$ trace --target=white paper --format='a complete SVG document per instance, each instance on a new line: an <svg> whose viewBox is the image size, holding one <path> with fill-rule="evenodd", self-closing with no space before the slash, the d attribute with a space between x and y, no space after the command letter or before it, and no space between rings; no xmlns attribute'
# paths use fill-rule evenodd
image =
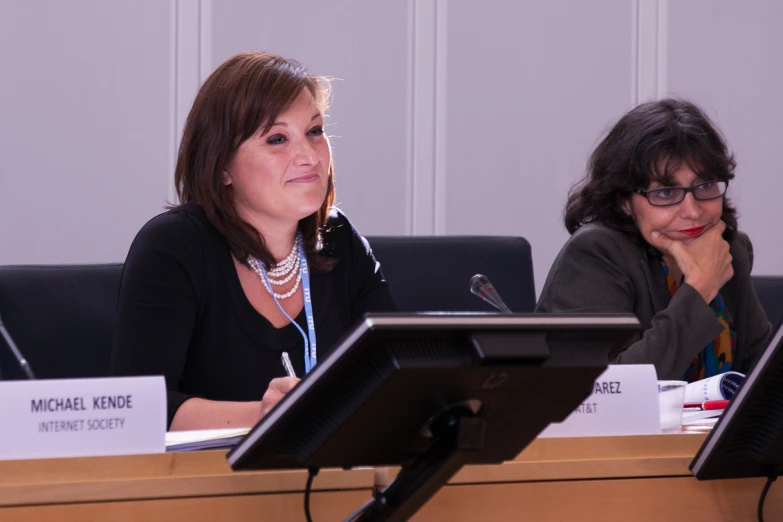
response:
<svg viewBox="0 0 783 522"><path fill-rule="evenodd" d="M250 430L250 428L238 428L234 429L219 429L203 430L181 431L174 431L166 433L165 439L167 447L173 445L208 441L225 438L232 437L239 435L246 435Z"/></svg>
<svg viewBox="0 0 783 522"><path fill-rule="evenodd" d="M159 453L165 452L166 412L166 392L163 376L83 379L13 381L0 382L0 418L6 419L7 425L0 433L0 459L24 459Z"/></svg>
<svg viewBox="0 0 783 522"><path fill-rule="evenodd" d="M698 421L706 419L719 418L722 414L724 410L703 410L689 411L687 410L683 412L682 418L682 422L683 426L693 424Z"/></svg>

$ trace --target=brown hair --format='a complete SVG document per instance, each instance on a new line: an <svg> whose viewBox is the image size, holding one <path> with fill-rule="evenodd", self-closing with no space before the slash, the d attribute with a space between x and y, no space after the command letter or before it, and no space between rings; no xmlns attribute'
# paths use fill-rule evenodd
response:
<svg viewBox="0 0 783 522"><path fill-rule="evenodd" d="M267 269L276 263L260 233L248 223L240 218L234 206L232 188L223 184L223 173L239 146L260 129L266 133L279 115L286 111L305 88L312 94L322 112L326 109L329 86L324 79L315 77L298 62L259 51L249 51L234 56L218 67L203 84L195 99L185 125L175 172L175 183L181 205L194 201L203 208L208 218L226 240L233 255L244 264L250 255L260 260ZM320 239L335 197L333 167L330 163L326 198L318 211L299 222L305 252L312 269L318 271L329 270L333 261L320 253Z"/></svg>
<svg viewBox="0 0 783 522"><path fill-rule="evenodd" d="M630 197L634 189L647 189L653 180L665 186L673 186L671 175L684 162L703 179L729 182L734 178L735 160L720 132L703 111L691 102L677 99L665 99L641 104L624 115L608 133L591 155L585 178L571 189L565 211L565 226L571 234L586 223L597 222L632 235L639 235L632 219L621 210L620 201ZM728 227L724 237L729 239L737 229L736 211L728 198L724 197L722 218Z"/></svg>

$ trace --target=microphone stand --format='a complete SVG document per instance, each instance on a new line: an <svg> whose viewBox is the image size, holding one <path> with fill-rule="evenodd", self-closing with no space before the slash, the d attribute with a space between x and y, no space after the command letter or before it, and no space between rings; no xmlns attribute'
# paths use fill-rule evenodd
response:
<svg viewBox="0 0 783 522"><path fill-rule="evenodd" d="M29 380L34 380L35 378L32 369L11 337L2 320L2 316L0 316L0 333L5 340L6 343L10 349L19 365L25 373Z"/></svg>
<svg viewBox="0 0 783 522"><path fill-rule="evenodd" d="M470 278L470 292L477 296L504 314L512 314L513 312L503 301L489 279L485 275L477 274Z"/></svg>

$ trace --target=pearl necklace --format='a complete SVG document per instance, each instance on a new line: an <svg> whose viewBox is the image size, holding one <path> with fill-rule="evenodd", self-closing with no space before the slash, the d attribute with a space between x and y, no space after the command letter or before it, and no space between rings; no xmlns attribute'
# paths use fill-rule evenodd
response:
<svg viewBox="0 0 783 522"><path fill-rule="evenodd" d="M286 299L292 296L298 289L302 277L301 262L299 254L300 241L297 239L294 244L292 249L288 256L282 261L270 269L267 273L270 285L277 286L284 285L296 276L295 284L288 292L281 294L274 292L267 283L267 278L264 277L264 271L261 265L257 259L251 256L248 260L249 265L259 277L266 290L278 300Z"/></svg>

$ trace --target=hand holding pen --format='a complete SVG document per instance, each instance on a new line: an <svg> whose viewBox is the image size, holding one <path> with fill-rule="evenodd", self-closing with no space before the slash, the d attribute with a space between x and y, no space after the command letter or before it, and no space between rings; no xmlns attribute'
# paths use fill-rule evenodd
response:
<svg viewBox="0 0 783 522"><path fill-rule="evenodd" d="M261 417L265 416L280 400L296 386L300 380L296 375L287 352L283 352L281 360L288 376L286 377L272 379L261 401Z"/></svg>

